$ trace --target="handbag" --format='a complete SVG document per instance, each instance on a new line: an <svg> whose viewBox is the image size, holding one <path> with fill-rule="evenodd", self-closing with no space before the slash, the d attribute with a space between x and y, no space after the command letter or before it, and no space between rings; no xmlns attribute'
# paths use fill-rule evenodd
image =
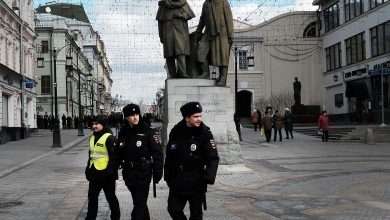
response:
<svg viewBox="0 0 390 220"><path fill-rule="evenodd" d="M259 132L259 134L261 137L264 136L264 128L261 128Z"/></svg>
<svg viewBox="0 0 390 220"><path fill-rule="evenodd" d="M317 130L317 134L318 136L322 136L323 134L323 129L318 128Z"/></svg>

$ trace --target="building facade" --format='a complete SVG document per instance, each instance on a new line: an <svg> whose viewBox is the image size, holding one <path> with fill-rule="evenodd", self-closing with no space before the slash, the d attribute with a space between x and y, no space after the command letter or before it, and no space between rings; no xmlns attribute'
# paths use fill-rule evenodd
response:
<svg viewBox="0 0 390 220"><path fill-rule="evenodd" d="M92 93L91 87L92 79L92 67L82 50L82 40L76 36L81 33L78 31L70 31L65 21L66 19L62 17L53 16L49 14L36 14L36 32L38 36L36 40L37 52L37 60L36 69L37 79L40 83L37 86L37 114L42 116L49 115L55 116L55 90L54 85L57 81L57 104L59 119L63 115L73 117L71 116L89 115L88 107L92 105L91 95ZM70 65L65 63L68 56L72 61ZM43 62L39 63L40 58Z"/></svg>
<svg viewBox="0 0 390 220"><path fill-rule="evenodd" d="M34 28L33 5L32 1L24 1L0 0L0 92L3 96L0 100L0 125L4 128L1 130L8 131L10 127L19 128L36 128L36 120L35 109L36 101L34 64L35 56L34 44L35 36ZM5 138L2 137L2 143L4 143ZM15 135L19 137L24 135Z"/></svg>
<svg viewBox="0 0 390 220"><path fill-rule="evenodd" d="M297 76L302 85L301 98L303 105L320 105L323 101L322 70L320 65L322 61L322 45L321 40L317 35L317 23L318 18L317 13L313 12L292 12L283 14L273 18L266 22L253 26L242 29L235 29L234 38L234 43L232 46L227 83L234 94L235 86L235 57L237 57L237 111L238 115L242 117L249 117L252 110L258 108L257 103L262 99L272 99L272 97L289 96L292 100L293 94L293 86L294 78ZM283 106L283 110L286 107L290 108L292 106ZM266 109L260 109L263 113Z"/></svg>
<svg viewBox="0 0 390 220"><path fill-rule="evenodd" d="M325 94L324 108L332 115L340 120L346 120L361 123L376 123L382 121L382 111L388 124L389 121L390 93L389 89L390 73L390 1L386 0L315 0L312 4L320 6L321 26L321 36L323 40L323 61L324 65L323 70Z"/></svg>
<svg viewBox="0 0 390 220"><path fill-rule="evenodd" d="M90 69L85 80L87 82L81 82L82 86L82 95L81 99L84 104L82 106L82 114L85 115L108 114L112 111L112 100L111 93L112 81L111 77L112 71L105 50L104 43L98 33L92 27L82 5L69 4L65 3L43 5L37 8L38 15L43 16L51 16L51 19L62 18L70 35L76 43L86 60L90 64ZM50 15L45 12L47 7L51 8ZM73 112L74 109L70 111Z"/></svg>

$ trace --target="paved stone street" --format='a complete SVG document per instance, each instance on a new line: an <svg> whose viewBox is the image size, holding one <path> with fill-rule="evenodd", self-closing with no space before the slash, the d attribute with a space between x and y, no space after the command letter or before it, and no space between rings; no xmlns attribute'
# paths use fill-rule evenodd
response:
<svg viewBox="0 0 390 220"><path fill-rule="evenodd" d="M226 173L227 167L221 167L221 172L217 177L216 184L210 187L207 196L208 210L204 212L204 219L221 219L225 220L250 219L390 219L390 144L382 144L368 145L357 143L330 142L324 143L318 138L295 133L294 139L265 143L265 139L251 129L244 128L241 146L245 164L251 171L244 171L238 167L229 167L237 172ZM61 133L64 147L60 149L51 149L50 144L52 139L50 132L42 132L41 136L0 145L0 219L84 219L86 212L88 183L84 176L88 148L87 135L91 133L86 130L84 137L77 137L77 130L66 130ZM151 218L156 220L170 219L166 210L168 189L163 181L157 185L157 198L153 198L151 193L148 201ZM117 194L121 205L122 219L130 219L132 204L131 196L121 179L117 184ZM100 199L98 219L109 219L108 205L102 192Z"/></svg>

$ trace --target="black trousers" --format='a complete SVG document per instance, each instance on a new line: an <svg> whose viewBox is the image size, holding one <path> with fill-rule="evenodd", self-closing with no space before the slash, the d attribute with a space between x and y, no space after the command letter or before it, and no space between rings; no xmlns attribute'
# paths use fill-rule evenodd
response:
<svg viewBox="0 0 390 220"><path fill-rule="evenodd" d="M257 131L258 123L253 123L254 127L254 131ZM260 127L259 126L259 128L260 128Z"/></svg>
<svg viewBox="0 0 390 220"><path fill-rule="evenodd" d="M267 143L268 142L270 142L272 134L272 129L268 130L265 129L264 131Z"/></svg>
<svg viewBox="0 0 390 220"><path fill-rule="evenodd" d="M293 135L292 130L288 129L285 129L286 135L286 139L289 139L289 132L291 135L292 140L293 139Z"/></svg>
<svg viewBox="0 0 390 220"><path fill-rule="evenodd" d="M200 193L188 195L186 195L174 193L170 191L169 193L168 202L168 211L173 220L187 220L186 216L184 214L183 210L188 200L189 204L190 212L190 216L189 220L202 220L203 218L202 205L202 196L204 196Z"/></svg>
<svg viewBox="0 0 390 220"><path fill-rule="evenodd" d="M323 130L322 141L324 142L328 142L329 138L328 130Z"/></svg>
<svg viewBox="0 0 390 220"><path fill-rule="evenodd" d="M117 198L115 194L115 188L116 180L108 180L106 181L90 181L89 183L88 198L88 210L86 218L87 220L91 220L96 219L98 210L98 198L101 191L103 189L111 211L111 219L119 220L120 218L120 212L119 203Z"/></svg>
<svg viewBox="0 0 390 220"><path fill-rule="evenodd" d="M134 205L131 215L131 219L134 220L149 220L150 218L149 209L148 211L147 201L149 193L150 184L134 185L125 184L131 193L133 202L133 207Z"/></svg>
<svg viewBox="0 0 390 220"><path fill-rule="evenodd" d="M276 141L277 135L277 131L279 134L279 140L282 141L282 136L281 129L278 129L274 128L274 141Z"/></svg>

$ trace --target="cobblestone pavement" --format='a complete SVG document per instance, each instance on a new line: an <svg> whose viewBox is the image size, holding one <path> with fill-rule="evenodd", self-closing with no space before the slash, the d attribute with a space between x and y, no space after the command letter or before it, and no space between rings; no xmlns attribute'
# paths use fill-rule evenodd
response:
<svg viewBox="0 0 390 220"><path fill-rule="evenodd" d="M228 175L219 174L215 185L211 186L207 194L208 210L204 212L204 219L221 219L225 220L250 219L390 219L390 144L367 145L355 143L323 143L319 139L299 134L294 134L294 139L265 143L264 137L260 137L252 129L244 128L243 132L242 151L245 165L251 172L234 172ZM75 146L51 153L34 162L0 177L0 219L83 219L86 214L88 183L84 177L84 169L87 158L88 142L85 140ZM166 210L168 189L162 180L157 187L157 198L153 198L151 192L148 202L151 218L158 220L170 219ZM117 183L117 193L121 207L122 219L130 219L132 204L131 197L121 178ZM100 197L98 219L109 219L109 208L102 193ZM13 165L0 154L0 172L6 164L8 171ZM36 158L37 153L31 153Z"/></svg>

